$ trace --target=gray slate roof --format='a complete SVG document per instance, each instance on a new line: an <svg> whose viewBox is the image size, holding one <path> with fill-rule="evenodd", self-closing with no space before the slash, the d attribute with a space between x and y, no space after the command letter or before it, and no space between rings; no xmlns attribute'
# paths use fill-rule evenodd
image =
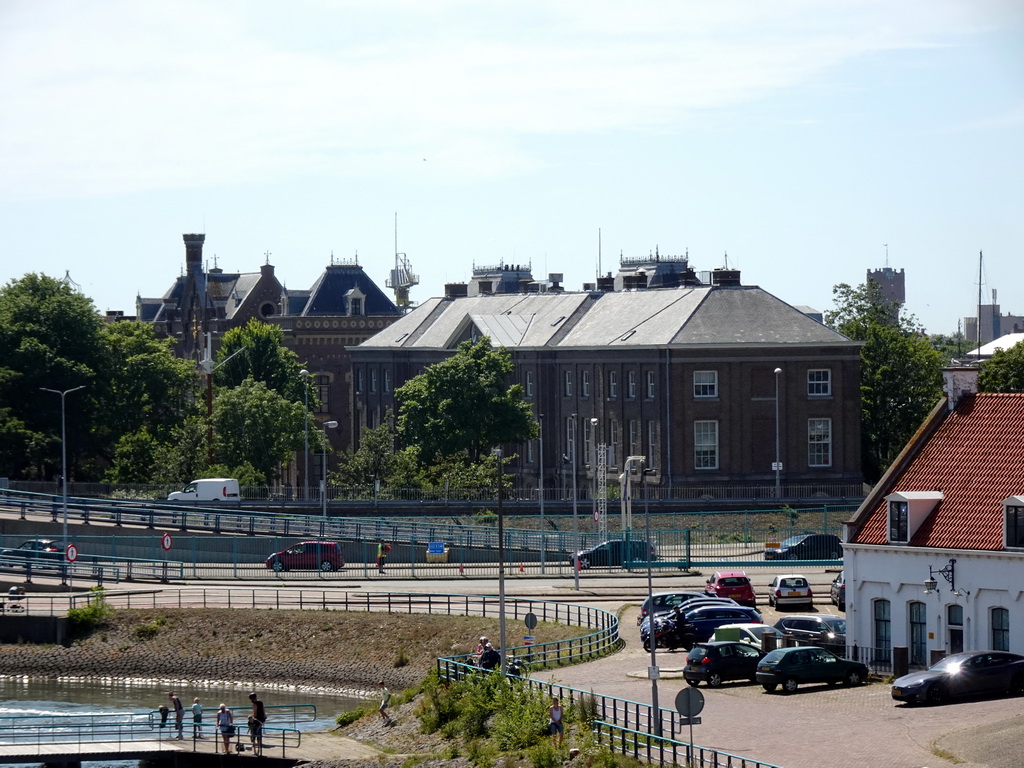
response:
<svg viewBox="0 0 1024 768"><path fill-rule="evenodd" d="M489 335L494 346L514 348L583 348L699 345L853 344L848 338L804 315L797 309L755 286L704 286L601 293L547 293L483 295L454 299L432 298L359 346L362 348L446 349L455 347L469 325L480 335Z"/></svg>

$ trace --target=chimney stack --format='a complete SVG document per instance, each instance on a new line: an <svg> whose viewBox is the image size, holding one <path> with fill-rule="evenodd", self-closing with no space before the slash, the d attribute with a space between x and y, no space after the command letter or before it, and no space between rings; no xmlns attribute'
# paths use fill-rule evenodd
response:
<svg viewBox="0 0 1024 768"><path fill-rule="evenodd" d="M183 234L183 239L186 249L186 265L190 266L194 265L200 268L202 267L202 252L205 239L205 234Z"/></svg>

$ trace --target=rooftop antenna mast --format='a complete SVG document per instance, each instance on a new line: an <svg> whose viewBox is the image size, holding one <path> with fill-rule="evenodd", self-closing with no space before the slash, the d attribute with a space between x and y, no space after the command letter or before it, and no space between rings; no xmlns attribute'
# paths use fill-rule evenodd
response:
<svg viewBox="0 0 1024 768"><path fill-rule="evenodd" d="M597 266L597 273L596 277L598 278L602 277L602 245L601 230L599 227L598 234L598 243Z"/></svg>
<svg viewBox="0 0 1024 768"><path fill-rule="evenodd" d="M982 314L982 295L983 289L982 285L983 277L982 273L983 267L983 252L979 250L979 272L978 295L977 328L977 357L979 364L981 360L982 332L981 326Z"/></svg>
<svg viewBox="0 0 1024 768"><path fill-rule="evenodd" d="M398 251L397 211L395 217L395 265L386 281L386 286L393 289L395 296L395 303L403 312L407 311L411 305L409 294L410 288L419 284L419 276L412 272L411 266L406 254Z"/></svg>

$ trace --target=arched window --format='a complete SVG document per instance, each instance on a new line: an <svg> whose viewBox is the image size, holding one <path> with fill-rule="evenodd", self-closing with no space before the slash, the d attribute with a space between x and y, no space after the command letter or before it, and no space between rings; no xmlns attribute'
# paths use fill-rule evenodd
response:
<svg viewBox="0 0 1024 768"><path fill-rule="evenodd" d="M909 602L910 656L910 663L914 665L927 666L927 636L926 607L924 602Z"/></svg>
<svg viewBox="0 0 1024 768"><path fill-rule="evenodd" d="M990 615L991 629L991 646L994 650L1009 651L1009 613L1008 609L997 607L991 609Z"/></svg>
<svg viewBox="0 0 1024 768"><path fill-rule="evenodd" d="M891 662L891 608L890 601L882 599L874 600L873 609L873 656L875 661L882 662Z"/></svg>

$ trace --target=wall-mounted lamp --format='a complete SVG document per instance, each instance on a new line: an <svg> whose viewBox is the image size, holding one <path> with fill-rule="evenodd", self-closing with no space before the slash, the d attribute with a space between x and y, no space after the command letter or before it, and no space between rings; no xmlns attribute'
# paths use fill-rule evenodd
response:
<svg viewBox="0 0 1024 768"><path fill-rule="evenodd" d="M925 580L924 585L925 589L923 593L928 594L936 590L938 582L935 576L940 574L950 585L951 589L955 594L960 595L955 588L955 567L956 559L951 558L943 568L937 570L929 565L929 578Z"/></svg>

